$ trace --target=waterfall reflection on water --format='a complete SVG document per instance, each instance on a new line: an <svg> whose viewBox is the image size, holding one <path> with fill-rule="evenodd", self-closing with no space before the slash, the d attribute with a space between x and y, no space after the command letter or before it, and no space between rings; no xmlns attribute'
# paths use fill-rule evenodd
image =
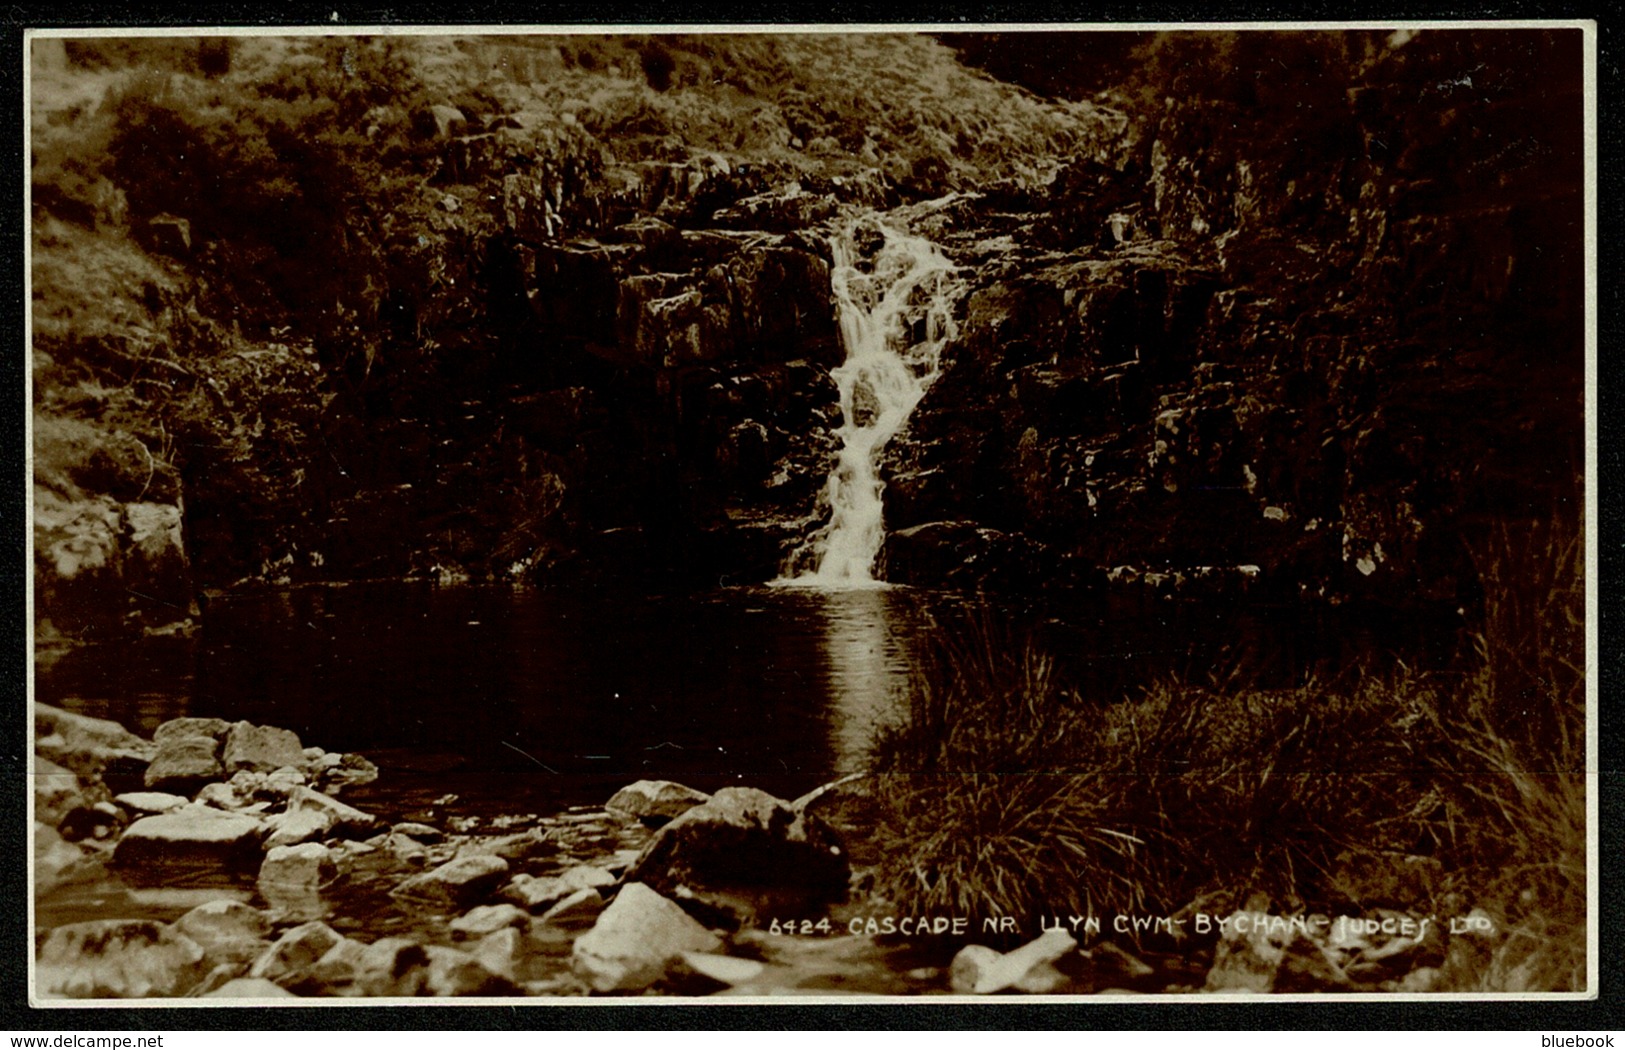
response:
<svg viewBox="0 0 1625 1050"><path fill-rule="evenodd" d="M903 592L891 589L855 588L817 592L818 610L824 620L822 647L829 674L829 697L827 711L831 751L836 772L842 775L865 770L875 729L895 718L906 698L913 666L910 643L918 643L918 610L903 600Z"/></svg>

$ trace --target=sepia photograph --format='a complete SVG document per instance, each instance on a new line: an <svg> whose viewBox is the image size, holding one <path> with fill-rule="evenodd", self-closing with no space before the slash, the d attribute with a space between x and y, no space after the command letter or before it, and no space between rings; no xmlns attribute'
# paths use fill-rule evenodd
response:
<svg viewBox="0 0 1625 1050"><path fill-rule="evenodd" d="M33 1006L457 1003L547 1006L712 999L719 1003L1579 999L1597 995L1594 22L1468 24L32 30L25 43L29 655L28 913Z"/></svg>

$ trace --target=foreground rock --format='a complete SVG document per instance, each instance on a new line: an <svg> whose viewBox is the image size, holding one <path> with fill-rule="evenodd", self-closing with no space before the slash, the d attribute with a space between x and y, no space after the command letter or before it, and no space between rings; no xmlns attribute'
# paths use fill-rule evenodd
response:
<svg viewBox="0 0 1625 1050"><path fill-rule="evenodd" d="M681 907L639 882L626 884L592 929L574 943L571 962L576 973L598 992L638 991L660 980L670 964L686 952L717 953L723 942L684 912Z"/></svg>
<svg viewBox="0 0 1625 1050"><path fill-rule="evenodd" d="M201 904L175 921L175 929L199 945L205 953L205 963L211 969L222 965L248 967L268 947L266 940L271 928L268 918L260 911L236 900L222 899Z"/></svg>
<svg viewBox="0 0 1625 1050"><path fill-rule="evenodd" d="M42 996L74 998L129 998L172 997L184 994L204 976L204 949L168 925L142 920L107 920L68 925L54 929L39 948L35 985Z"/></svg>
<svg viewBox="0 0 1625 1050"><path fill-rule="evenodd" d="M245 978L232 979L214 990L204 994L204 998L255 1000L283 998L295 998L294 994L270 981L260 978Z"/></svg>
<svg viewBox="0 0 1625 1050"><path fill-rule="evenodd" d="M769 895L777 902L788 901L801 907L843 899L848 888L849 868L847 858L834 833L813 815L796 812L785 802L755 788L725 788L703 804L687 810L664 827L624 876L627 882L641 882L657 892L676 896L681 888L689 892L714 891L754 898Z"/></svg>
<svg viewBox="0 0 1625 1050"><path fill-rule="evenodd" d="M248 976L265 979L286 987L302 978L343 938L326 924L319 921L311 921L288 930L253 963Z"/></svg>
<svg viewBox="0 0 1625 1050"><path fill-rule="evenodd" d="M968 946L956 955L950 969L950 984L955 992L983 995L992 994L1014 987L1024 991L1051 992L1059 989L1068 980L1051 965L1078 946L1076 940L1063 929L1051 928L1033 941L1009 953L1001 953L981 945Z"/></svg>
<svg viewBox="0 0 1625 1050"><path fill-rule="evenodd" d="M112 862L123 869L162 869L167 866L198 866L251 870L258 867L264 824L252 817L228 813L205 806L191 805L170 812L140 819L129 826L115 848Z"/></svg>

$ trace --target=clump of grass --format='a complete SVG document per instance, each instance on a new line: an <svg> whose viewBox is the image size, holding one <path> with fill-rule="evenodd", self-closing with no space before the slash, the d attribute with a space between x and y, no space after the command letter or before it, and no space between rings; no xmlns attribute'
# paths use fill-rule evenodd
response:
<svg viewBox="0 0 1625 1050"><path fill-rule="evenodd" d="M1426 786L1407 774L1439 742L1422 710L1430 694L1409 684L1397 690L1366 683L1345 691L1322 685L1270 692L1166 682L1149 687L1138 699L1109 703L1090 700L1063 685L1032 641L981 621L940 631L944 641L917 678L907 715L878 738L875 754L888 840L898 843L878 881L884 893L911 906L1024 916L1159 909L1168 915L1200 894L1223 888L1262 889L1288 900L1350 847L1404 849L1416 840Z"/></svg>
<svg viewBox="0 0 1625 1050"><path fill-rule="evenodd" d="M1546 530L1544 547L1509 541L1480 561L1487 611L1463 667L1451 673L1348 674L1290 689L1264 690L1237 681L1208 684L1162 682L1129 699L1087 698L1065 684L1034 639L982 619L940 625L901 719L878 736L874 752L880 840L888 844L876 872L875 891L904 911L1021 917L1126 912L1169 914L1212 893L1239 901L1262 891L1282 910L1336 905L1335 872L1348 859L1432 854L1445 872L1436 900L1415 903L1447 915L1461 903L1490 912L1500 931L1487 958L1466 969L1447 967L1449 990L1551 990L1584 987L1586 957L1586 802L1583 769L1583 609L1577 547Z"/></svg>

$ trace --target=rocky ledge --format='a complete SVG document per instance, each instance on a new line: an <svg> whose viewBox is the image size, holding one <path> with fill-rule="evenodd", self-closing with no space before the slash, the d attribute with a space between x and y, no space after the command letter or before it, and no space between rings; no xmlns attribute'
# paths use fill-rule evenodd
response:
<svg viewBox="0 0 1625 1050"><path fill-rule="evenodd" d="M707 794L666 781L640 781L617 792L602 809L575 809L554 816L388 823L338 799L342 791L379 775L367 759L306 746L288 729L187 717L164 723L149 741L112 722L36 704L34 887L39 900L80 887L155 887L200 902L169 922L155 920L137 896L95 893L128 912L38 929L36 993L45 998L210 998L625 995L1040 994L1170 991L1256 992L1425 991L1485 958L1496 935L1487 924L1372 907L1350 916L1273 915L1268 901L1196 902L1172 923L1117 917L1038 920L1032 929L982 916L911 916L863 891L869 880L846 846L862 844L865 779L850 777L791 802L742 786ZM369 896L407 904L417 920L409 931L345 912Z"/></svg>

